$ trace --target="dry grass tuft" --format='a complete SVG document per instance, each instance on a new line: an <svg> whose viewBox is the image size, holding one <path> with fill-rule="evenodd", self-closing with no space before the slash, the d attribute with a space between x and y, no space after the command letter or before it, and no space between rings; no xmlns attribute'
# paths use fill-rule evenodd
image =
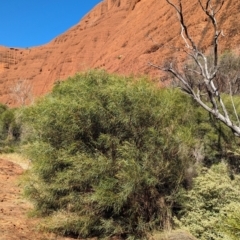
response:
<svg viewBox="0 0 240 240"><path fill-rule="evenodd" d="M0 154L0 158L4 159L19 165L20 166L24 169L25 169L25 170L29 168L31 164L30 160L22 156L21 154L17 153L2 153L4 154Z"/></svg>
<svg viewBox="0 0 240 240"><path fill-rule="evenodd" d="M152 240L198 240L188 232L184 230L178 229L179 230L175 230L167 232L168 231L162 232L156 232L149 238Z"/></svg>

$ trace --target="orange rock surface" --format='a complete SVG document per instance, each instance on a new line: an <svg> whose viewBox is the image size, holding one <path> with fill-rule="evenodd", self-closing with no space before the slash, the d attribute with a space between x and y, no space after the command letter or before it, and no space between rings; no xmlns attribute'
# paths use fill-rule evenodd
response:
<svg viewBox="0 0 240 240"><path fill-rule="evenodd" d="M28 49L21 49L0 47L0 102L13 106L17 104L11 90L18 81L25 78L33 88L33 93L35 97L40 96L50 91L55 81L62 80L79 72L92 68L102 68L108 71L126 75L133 74L149 74L154 77L160 76L159 71L148 66L148 61L162 65L164 61L175 60L182 62L186 56L182 50L184 43L180 36L180 28L176 12L167 4L165 0L105 0L99 4L91 11L76 25L63 34L54 39L49 43L45 45ZM240 1L234 0L225 0L222 10L218 13L217 18L219 26L224 32L219 41L222 50L231 49L238 53L240 40ZM213 33L211 29L211 23L204 14L196 0L182 0L185 18L191 35L198 45L205 51L210 50Z"/></svg>

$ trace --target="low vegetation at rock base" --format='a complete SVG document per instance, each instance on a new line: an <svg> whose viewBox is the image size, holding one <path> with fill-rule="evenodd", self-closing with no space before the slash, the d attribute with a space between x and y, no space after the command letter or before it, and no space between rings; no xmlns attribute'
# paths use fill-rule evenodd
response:
<svg viewBox="0 0 240 240"><path fill-rule="evenodd" d="M107 238L116 237L123 239L164 239L168 234L155 234L158 232L181 228L180 235L195 239L190 233L199 239L237 239L240 233L239 210L239 168L238 139L222 124L218 122L195 104L192 99L178 89L160 88L154 83L144 78L137 79L112 75L102 71L88 71L56 84L52 92L29 107L23 107L13 111L16 123L20 135L15 138L21 141L21 150L31 160L32 166L26 173L24 180L25 194L34 204L35 208L32 214L42 217L42 229L62 234L84 238L90 237ZM240 102L239 97L234 95L234 102ZM3 112L9 111L3 107ZM226 95L226 101L230 98Z"/></svg>
<svg viewBox="0 0 240 240"><path fill-rule="evenodd" d="M4 153L2 152L9 153L14 152L14 150L19 144L21 132L21 127L19 122L18 121L18 117L17 110L8 108L5 104L0 104L0 153Z"/></svg>
<svg viewBox="0 0 240 240"><path fill-rule="evenodd" d="M25 114L27 123L32 125L34 138L29 150L29 154L33 162L33 167L29 174L29 183L26 189L26 193L35 203L37 212L47 217L46 226L52 230L67 234L75 234L83 237L119 235L125 238L134 235L141 238L147 233L156 228L167 228L171 226L171 209L174 202L174 196L185 176L186 167L191 164L190 155L196 144L194 137L194 128L192 124L194 116L191 101L177 91L169 89L160 90L146 79L135 79L119 77L102 72L88 72L68 80L57 85L49 96L32 107L26 109ZM185 109L186 100L189 107L189 111ZM174 115L174 110L183 114Z"/></svg>
<svg viewBox="0 0 240 240"><path fill-rule="evenodd" d="M230 175L228 167L226 163L220 163L216 165L214 165L209 169L203 167L199 175L194 180L193 188L189 191L184 190L179 192L179 196L178 200L181 204L183 209L179 216L180 221L176 218L175 223L180 227L188 229L192 233L199 239L239 239L240 233L239 224L240 190L240 179L239 175ZM230 232L231 238L229 235Z"/></svg>

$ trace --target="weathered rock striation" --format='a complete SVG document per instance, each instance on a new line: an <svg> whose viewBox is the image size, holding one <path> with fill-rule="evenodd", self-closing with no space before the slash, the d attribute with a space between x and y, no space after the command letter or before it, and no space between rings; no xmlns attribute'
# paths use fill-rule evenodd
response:
<svg viewBox="0 0 240 240"><path fill-rule="evenodd" d="M33 93L35 97L42 95L50 91L55 81L62 80L78 72L86 70L90 68L102 68L108 71L126 75L133 74L149 74L154 77L159 76L159 72L155 69L149 68L148 63L149 61L160 64L162 64L166 61L177 59L181 61L186 58L185 53L181 50L184 45L184 43L180 37L180 28L176 14L172 8L167 4L165 0L105 0L97 5L94 9L81 19L79 23L71 28L63 34L57 37L47 44L42 46L25 49L21 49L0 47L0 102L8 104L12 106L16 105L16 100L11 93L12 88L20 79L26 79L33 87ZM219 25L224 32L224 37L220 38L221 51L228 49L232 49L238 51L240 39L240 1L226 0L221 11L217 16ZM211 24L201 10L196 0L183 0L183 5L187 23L192 36L198 44L204 51L208 51L211 44L212 35Z"/></svg>

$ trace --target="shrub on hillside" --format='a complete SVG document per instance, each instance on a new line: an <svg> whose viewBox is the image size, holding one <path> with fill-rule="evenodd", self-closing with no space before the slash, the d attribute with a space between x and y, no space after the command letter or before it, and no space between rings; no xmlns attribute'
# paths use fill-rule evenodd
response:
<svg viewBox="0 0 240 240"><path fill-rule="evenodd" d="M33 167L29 173L29 181L26 188L26 194L34 201L36 209L42 215L49 216L48 227L52 230L66 234L73 233L84 237L95 235L107 236L114 235L143 237L144 233L156 228L162 228L169 224L171 217L171 207L173 203L171 199L184 179L186 169L190 162L192 150L197 142L193 139L194 125L194 116L191 101L177 90L165 89L158 90L155 85L144 79L138 80L110 75L104 72L90 72L73 77L65 82L58 84L50 95L25 111L25 121L33 126L35 138L29 149L29 154L33 162Z"/></svg>
<svg viewBox="0 0 240 240"><path fill-rule="evenodd" d="M221 231L224 231L228 237L232 240L239 240L240 238L240 205L239 201L237 202L233 202L228 205L225 210L225 214L221 217L221 222L220 227Z"/></svg>
<svg viewBox="0 0 240 240"><path fill-rule="evenodd" d="M13 145L20 141L21 129L21 127L16 118L16 109L11 109L6 106L7 105L0 104L0 152L12 152L13 150Z"/></svg>
<svg viewBox="0 0 240 240"><path fill-rule="evenodd" d="M1 103L0 104L0 114L1 116L3 112L4 113L8 108L7 106Z"/></svg>
<svg viewBox="0 0 240 240"><path fill-rule="evenodd" d="M201 120L202 112L193 107L191 99L175 89L160 89L145 79L135 79L110 75L102 71L92 71L76 76L58 84L54 87L53 92L33 106L24 110L23 119L27 125L32 127L29 138L31 142L27 152L33 163L33 167L29 170L25 193L34 202L36 213L46 217L47 221L46 228L59 233L88 237L96 235L105 237L115 235L121 236L125 238L132 236L144 239L145 233L157 229L169 228L171 224L172 214L176 194L181 184L194 175L188 171L195 161L193 155L198 159L196 152L200 154L198 138L208 135L207 119ZM212 130L212 143L218 140L218 134Z"/></svg>
<svg viewBox="0 0 240 240"><path fill-rule="evenodd" d="M2 113L1 116L1 120L2 124L1 129L3 136L9 140L19 140L21 133L21 128L19 124L17 122L16 117L16 113L15 109L8 109Z"/></svg>
<svg viewBox="0 0 240 240"><path fill-rule="evenodd" d="M239 205L240 197L239 193L240 189L240 175L232 175L228 167L225 163L220 163L213 166L209 169L203 168L200 175L194 179L193 189L189 191L184 190L179 196L178 200L182 206L182 210L179 215L179 220L176 220L177 225L182 228L185 228L191 232L196 238L203 240L213 239L214 240L239 239L240 229L239 213L238 209ZM231 237L235 235L235 238Z"/></svg>

